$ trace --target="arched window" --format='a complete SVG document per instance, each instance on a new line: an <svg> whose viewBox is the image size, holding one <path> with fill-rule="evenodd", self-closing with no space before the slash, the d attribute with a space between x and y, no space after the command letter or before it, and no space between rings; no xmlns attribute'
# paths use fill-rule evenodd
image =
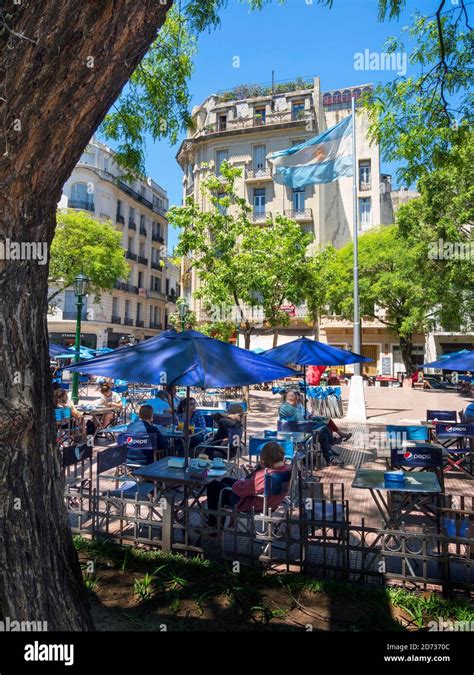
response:
<svg viewBox="0 0 474 675"><path fill-rule="evenodd" d="M72 208L82 209L92 211L94 211L94 205L93 194L88 192L88 185L84 182L76 182L71 187L71 196L69 200L69 206Z"/></svg>
<svg viewBox="0 0 474 675"><path fill-rule="evenodd" d="M350 90L346 89L347 90L344 90L342 97L342 101L345 103L350 102L351 98L351 94Z"/></svg>
<svg viewBox="0 0 474 675"><path fill-rule="evenodd" d="M333 93L333 103L337 104L341 103L341 93L338 91L337 91Z"/></svg>
<svg viewBox="0 0 474 675"><path fill-rule="evenodd" d="M323 99L323 105L329 105L332 103L332 99L331 95L327 93L328 94L324 94Z"/></svg>

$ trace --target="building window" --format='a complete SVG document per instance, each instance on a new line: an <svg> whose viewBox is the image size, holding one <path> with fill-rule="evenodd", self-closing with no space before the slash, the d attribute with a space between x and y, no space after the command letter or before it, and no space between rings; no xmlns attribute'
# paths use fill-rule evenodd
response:
<svg viewBox="0 0 474 675"><path fill-rule="evenodd" d="M118 317L119 315L119 302L117 297L113 297L112 302L112 316L114 317Z"/></svg>
<svg viewBox="0 0 474 675"><path fill-rule="evenodd" d="M359 190L362 191L371 189L371 164L370 160L360 160L359 163Z"/></svg>
<svg viewBox="0 0 474 675"><path fill-rule="evenodd" d="M134 239L131 237L129 237L128 240L128 251L132 252L133 254L134 244Z"/></svg>
<svg viewBox="0 0 474 675"><path fill-rule="evenodd" d="M136 320L137 322L141 321L141 313L142 307L141 303L137 303L136 310Z"/></svg>
<svg viewBox="0 0 474 675"><path fill-rule="evenodd" d="M266 145L258 145L253 147L253 167L254 171L261 171L265 169L266 165Z"/></svg>
<svg viewBox="0 0 474 675"><path fill-rule="evenodd" d="M127 300L125 302L125 319L130 319L130 302L131 301Z"/></svg>
<svg viewBox="0 0 474 675"><path fill-rule="evenodd" d="M140 217L140 228L142 229L146 229L146 219L145 215L141 214Z"/></svg>
<svg viewBox="0 0 474 675"><path fill-rule="evenodd" d="M187 180L188 186L189 186L193 185L194 181L194 171L193 164L189 163L188 162L187 169ZM159 199L157 199L158 205L160 206L159 202L163 201Z"/></svg>
<svg viewBox="0 0 474 675"><path fill-rule="evenodd" d="M260 189L254 189L253 204L253 210L255 216L260 216L265 214L266 192L265 187Z"/></svg>
<svg viewBox="0 0 474 675"><path fill-rule="evenodd" d="M75 294L73 290L66 290L64 296L64 307L63 318L68 319L75 320L77 315L77 311L76 298ZM81 316L82 320L87 320L87 297L83 297L83 306L81 312Z"/></svg>
<svg viewBox="0 0 474 675"><path fill-rule="evenodd" d="M217 204L217 208L221 215L226 215L227 213L227 209L224 205L220 204ZM227 196L225 192L220 192L216 195L219 200L224 198Z"/></svg>
<svg viewBox="0 0 474 675"><path fill-rule="evenodd" d="M226 114L222 114L218 116L218 131L226 131L227 127L227 116Z"/></svg>
<svg viewBox="0 0 474 675"><path fill-rule="evenodd" d="M117 218L123 217L123 208L122 202L121 200L117 200Z"/></svg>
<svg viewBox="0 0 474 675"><path fill-rule="evenodd" d="M72 208L76 208L94 211L94 204L93 193L88 191L88 185L83 182L77 182L72 185L71 190L71 196L69 202L69 206Z"/></svg>
<svg viewBox="0 0 474 675"><path fill-rule="evenodd" d="M260 107L255 109L255 123L258 125L265 125L266 121L266 108L264 107Z"/></svg>
<svg viewBox="0 0 474 675"><path fill-rule="evenodd" d="M89 166L94 166L94 153L85 151L81 157L80 162Z"/></svg>
<svg viewBox="0 0 474 675"><path fill-rule="evenodd" d="M360 226L360 230L363 231L370 228L372 221L371 204L371 200L370 196L365 198L359 198L359 212Z"/></svg>
<svg viewBox="0 0 474 675"><path fill-rule="evenodd" d="M221 166L224 161L228 160L228 150L226 149L224 150L220 150L216 151L216 175L220 175L221 171Z"/></svg>
<svg viewBox="0 0 474 675"><path fill-rule="evenodd" d="M304 113L305 108L305 104L304 101L296 101L292 103L292 120L294 121L302 118Z"/></svg>
<svg viewBox="0 0 474 675"><path fill-rule="evenodd" d="M293 212L303 212L305 209L305 188L293 188Z"/></svg>
<svg viewBox="0 0 474 675"><path fill-rule="evenodd" d="M143 273L144 272L140 271L138 273L138 286L139 288L143 288Z"/></svg>
<svg viewBox="0 0 474 675"><path fill-rule="evenodd" d="M135 211L134 207L129 207L129 224L131 223L135 223Z"/></svg>

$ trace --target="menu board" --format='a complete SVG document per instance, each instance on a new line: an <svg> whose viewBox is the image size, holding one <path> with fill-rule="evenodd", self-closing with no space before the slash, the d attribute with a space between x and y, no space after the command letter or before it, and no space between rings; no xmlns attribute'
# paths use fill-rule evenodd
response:
<svg viewBox="0 0 474 675"><path fill-rule="evenodd" d="M390 356L382 356L381 359L381 374L385 376L390 376L392 373L392 361Z"/></svg>

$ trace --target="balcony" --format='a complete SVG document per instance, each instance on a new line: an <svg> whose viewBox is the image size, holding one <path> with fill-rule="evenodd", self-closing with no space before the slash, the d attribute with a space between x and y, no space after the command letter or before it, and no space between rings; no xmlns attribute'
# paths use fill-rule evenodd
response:
<svg viewBox="0 0 474 675"><path fill-rule="evenodd" d="M248 181L265 181L272 180L272 173L271 169L267 168L256 168L252 169L247 169L245 172L245 179Z"/></svg>
<svg viewBox="0 0 474 675"><path fill-rule="evenodd" d="M283 125L290 127L304 124L315 119L314 110L309 110L299 111L295 114L287 110L288 111L275 112L267 114L265 118L260 118L255 116L239 117L227 121L227 127L225 131L221 131L216 124L210 124L205 126L196 133L196 136L223 133L221 134L232 133L241 130L246 130L260 128L264 130L270 126Z"/></svg>
<svg viewBox="0 0 474 675"><path fill-rule="evenodd" d="M165 243L164 238L159 234L152 234L152 240L153 242L157 242L163 244Z"/></svg>
<svg viewBox="0 0 474 675"><path fill-rule="evenodd" d="M178 297L176 294L167 294L167 301L172 303L176 303L176 301Z"/></svg>
<svg viewBox="0 0 474 675"><path fill-rule="evenodd" d="M311 208L307 209L291 210L285 210L285 216L291 219L298 221L312 221L313 217Z"/></svg>
<svg viewBox="0 0 474 675"><path fill-rule="evenodd" d="M117 281L116 281L114 285L115 288L122 291L131 293L138 294L138 287L132 285L125 282Z"/></svg>
<svg viewBox="0 0 474 675"><path fill-rule="evenodd" d="M123 225L125 224L125 219L123 215L119 214L117 214L116 217L116 223L119 223Z"/></svg>
<svg viewBox="0 0 474 675"><path fill-rule="evenodd" d="M162 266L161 266L160 262L156 262L152 261L151 264L151 268L155 270L160 271L162 270Z"/></svg>
<svg viewBox="0 0 474 675"><path fill-rule="evenodd" d="M135 325L133 319L125 317L124 321L124 325L131 326Z"/></svg>
<svg viewBox="0 0 474 675"><path fill-rule="evenodd" d="M166 296L163 292L152 289L151 288L148 292L148 297L151 298L163 301L166 301Z"/></svg>
<svg viewBox="0 0 474 675"><path fill-rule="evenodd" d="M145 227L140 226L139 233L141 235L146 237L147 235L147 231Z"/></svg>
<svg viewBox="0 0 474 675"><path fill-rule="evenodd" d="M128 250L125 253L125 255L126 259L134 261L136 261L138 256L134 253Z"/></svg>
<svg viewBox="0 0 474 675"><path fill-rule="evenodd" d="M372 188L371 181L361 181L359 184L359 191L362 192L366 192L371 190Z"/></svg>
<svg viewBox="0 0 474 675"><path fill-rule="evenodd" d="M94 202L90 200L77 200L69 199L68 206L71 208L94 212L95 208Z"/></svg>
<svg viewBox="0 0 474 675"><path fill-rule="evenodd" d="M129 219L128 224L128 228L131 230L136 231L137 227L136 223L133 220Z"/></svg>
<svg viewBox="0 0 474 675"><path fill-rule="evenodd" d="M145 198L143 195L132 188L126 183L120 180L117 180L117 184L120 188L123 191L137 201L145 205L147 208L152 209L152 202Z"/></svg>
<svg viewBox="0 0 474 675"><path fill-rule="evenodd" d="M161 206L157 203L153 203L152 206L152 210L162 216L165 217L168 210L169 209Z"/></svg>
<svg viewBox="0 0 474 675"><path fill-rule="evenodd" d="M112 315L111 319L111 323L116 324L121 324L122 320L121 321L121 317L113 315Z"/></svg>
<svg viewBox="0 0 474 675"><path fill-rule="evenodd" d="M144 321L142 320L137 319L136 322L136 326L138 327L142 327L140 328L144 327Z"/></svg>
<svg viewBox="0 0 474 675"><path fill-rule="evenodd" d="M250 217L252 222L258 224L266 224L268 220L272 220L272 213L268 211L264 211L266 212L253 212Z"/></svg>
<svg viewBox="0 0 474 675"><path fill-rule="evenodd" d="M147 266L148 264L148 258L138 255L137 258L137 263L143 265Z"/></svg>
<svg viewBox="0 0 474 675"><path fill-rule="evenodd" d="M163 328L162 324L160 323L150 322L150 326L148 326L152 329L162 330Z"/></svg>

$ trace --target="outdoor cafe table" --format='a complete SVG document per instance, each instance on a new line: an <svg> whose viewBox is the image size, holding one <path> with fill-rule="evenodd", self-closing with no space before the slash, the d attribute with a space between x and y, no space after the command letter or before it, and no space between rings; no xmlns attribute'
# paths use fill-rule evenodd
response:
<svg viewBox="0 0 474 675"><path fill-rule="evenodd" d="M168 468L168 457L160 460L135 470L132 473L141 480L150 481L156 483L154 499L158 499L158 491L164 502L162 528L162 552L170 552L173 541L174 503L174 493L172 489L178 486L184 488L183 504L187 503L189 491L191 491L193 501L185 511L186 515L189 508L193 506L203 494L208 484L215 480L228 476L235 467L234 462L224 462L224 466L216 476L211 468L210 475L203 477L190 476L189 471L179 468Z"/></svg>
<svg viewBox="0 0 474 675"><path fill-rule="evenodd" d="M104 426L104 417L108 414L117 412L112 408L108 407L104 407L86 408L83 406L78 406L77 409L84 414L84 417L90 417L94 423L95 427L95 431L94 436L95 437L99 431L109 431L109 428Z"/></svg>
<svg viewBox="0 0 474 675"><path fill-rule="evenodd" d="M404 470L405 481L386 481L384 470L359 469L356 473L352 486L353 488L368 489L387 528L398 528L403 518L416 510L421 512L433 520L439 525L439 518L431 506L433 496L438 496L442 491L437 477L434 473L429 471L413 473ZM400 503L396 503L390 497L397 492L401 497ZM388 494L389 499L384 496L384 492Z"/></svg>

